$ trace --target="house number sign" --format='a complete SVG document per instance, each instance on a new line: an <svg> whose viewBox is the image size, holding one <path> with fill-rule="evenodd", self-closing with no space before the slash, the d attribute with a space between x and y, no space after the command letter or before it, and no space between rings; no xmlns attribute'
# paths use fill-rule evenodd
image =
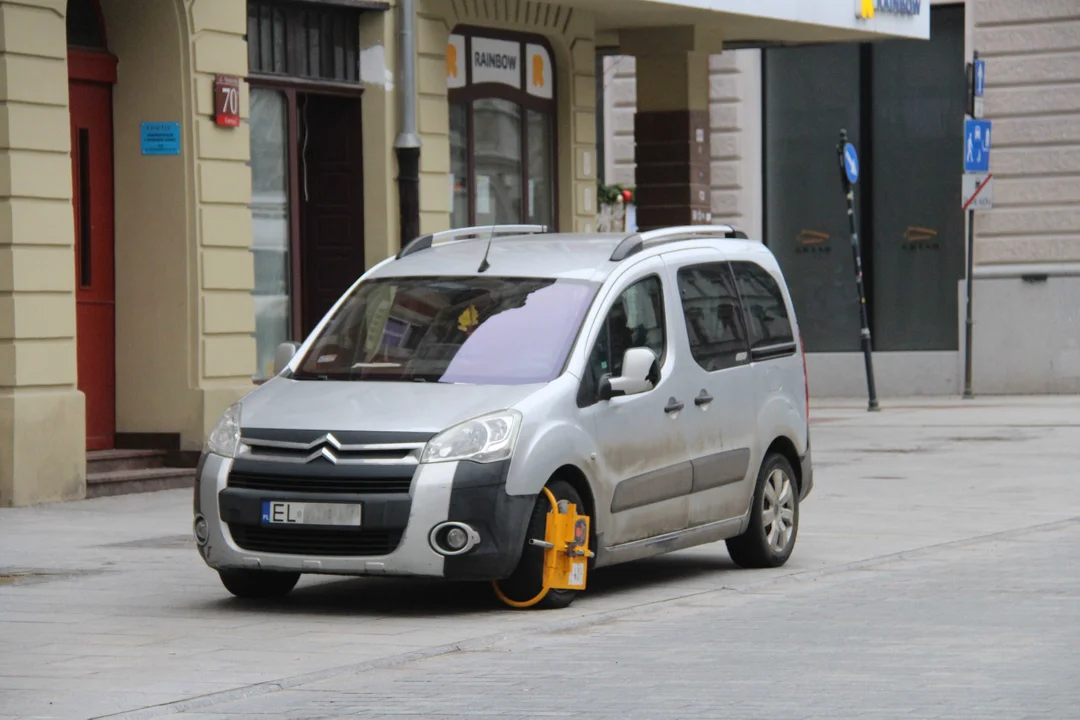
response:
<svg viewBox="0 0 1080 720"><path fill-rule="evenodd" d="M241 122L239 105L240 101L240 79L235 76L224 76L220 75L215 77L214 89L215 121L218 126L229 127L239 127Z"/></svg>

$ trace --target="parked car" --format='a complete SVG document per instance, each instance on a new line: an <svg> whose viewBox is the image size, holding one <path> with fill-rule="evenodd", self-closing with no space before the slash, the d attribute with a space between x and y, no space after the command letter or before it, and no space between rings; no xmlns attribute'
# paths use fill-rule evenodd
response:
<svg viewBox="0 0 1080 720"><path fill-rule="evenodd" d="M736 565L758 568L784 565L797 541L800 503L813 488L805 359L790 295L774 256L766 247L728 226L690 226L630 234L552 234L532 225L460 229L423 237L361 276L302 344L279 347L278 374L225 411L209 438L198 469L194 513L199 552L231 593L245 598L288 594L302 573L428 577L495 582L499 595L514 604L566 607L579 591L547 588L543 580L545 519L552 508L546 488L564 510L569 502L590 518L594 568L723 540Z"/></svg>

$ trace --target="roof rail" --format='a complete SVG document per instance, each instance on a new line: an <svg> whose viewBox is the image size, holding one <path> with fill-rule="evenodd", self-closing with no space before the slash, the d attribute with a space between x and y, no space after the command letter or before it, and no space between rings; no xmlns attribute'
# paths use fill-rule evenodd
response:
<svg viewBox="0 0 1080 720"><path fill-rule="evenodd" d="M661 244L702 237L715 237L719 236L729 239L747 239L747 234L728 225L694 225L663 228L630 235L620 242L610 257L611 261L618 262L645 249L646 244Z"/></svg>
<svg viewBox="0 0 1080 720"><path fill-rule="evenodd" d="M543 234L549 231L547 226L537 225L486 225L461 228L438 232L418 237L410 242L395 256L399 259L414 253L431 248L435 243L450 242L470 238L512 235Z"/></svg>

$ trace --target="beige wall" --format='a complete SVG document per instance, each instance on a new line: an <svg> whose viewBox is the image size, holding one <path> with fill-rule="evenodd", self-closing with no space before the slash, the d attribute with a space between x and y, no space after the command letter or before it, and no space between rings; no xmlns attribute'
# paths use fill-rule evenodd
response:
<svg viewBox="0 0 1080 720"><path fill-rule="evenodd" d="M709 93L711 172L711 208L714 222L735 224L753 237L759 237L762 230L761 137L760 95L761 91L760 50L739 50L713 55L709 58ZM605 180L610 184L635 185L634 148L634 117L637 110L636 83L636 58L629 55L615 55L604 58L605 114Z"/></svg>
<svg viewBox="0 0 1080 720"><path fill-rule="evenodd" d="M994 175L994 209L976 214L976 260L980 265L1010 263L1080 262L1080 84L1080 3L1063 0L1027 0L1007 3L1000 0L974 0L967 5L974 11L975 47L987 62L986 117L994 122L991 170Z"/></svg>
<svg viewBox="0 0 1080 720"><path fill-rule="evenodd" d="M111 50L118 58L118 82L114 91L116 200L117 340L117 431L181 433L184 448L197 449L222 409L250 388L254 365L254 306L251 294L254 278L251 245L249 134L247 123L236 129L218 128L213 122L213 74L247 75L246 0L176 0L148 3L143 0L102 0ZM142 156L137 138L142 121L180 121L182 128L182 154L168 157ZM247 119L249 94L242 83L241 114Z"/></svg>
<svg viewBox="0 0 1080 720"><path fill-rule="evenodd" d="M449 119L446 80L446 51L448 36L455 26L463 24L538 34L547 38L553 47L557 81L559 226L564 231L592 231L596 225L595 54L593 20L590 13L556 4L521 0L490 0L484 3L446 2L442 0L419 0L417 21L419 129L423 146L421 150L421 231L426 233L450 228L449 152Z"/></svg>
<svg viewBox="0 0 1080 720"><path fill-rule="evenodd" d="M22 0L17 3L0 1L0 507L82 497L85 490L85 416L83 395L76 390L73 222L64 8L64 0Z"/></svg>

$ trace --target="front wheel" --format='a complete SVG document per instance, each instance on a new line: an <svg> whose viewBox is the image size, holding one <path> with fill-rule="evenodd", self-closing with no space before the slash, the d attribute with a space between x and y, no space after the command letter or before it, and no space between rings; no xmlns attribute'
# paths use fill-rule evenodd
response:
<svg viewBox="0 0 1080 720"><path fill-rule="evenodd" d="M773 568L783 566L790 557L796 541L799 521L799 501L794 472L788 460L780 454L770 454L765 459L760 470L750 511L750 522L746 531L741 535L726 541L729 555L736 564L744 568Z"/></svg>
<svg viewBox="0 0 1080 720"><path fill-rule="evenodd" d="M548 513L552 512L551 503L542 492L538 497L528 525L525 543L518 565L509 577L495 582L495 589L502 600L513 607L541 609L559 609L567 607L572 603L579 591L550 589L540 598L543 588L544 548L530 544L529 539L544 540L546 532L546 520ZM584 504L578 492L567 481L555 480L547 486L561 507L568 502L576 505L579 513L584 511Z"/></svg>
<svg viewBox="0 0 1080 720"><path fill-rule="evenodd" d="M289 593L296 585L300 577L300 573L239 569L219 570L219 575L224 586L229 592L238 597L248 599L267 599L283 597Z"/></svg>

